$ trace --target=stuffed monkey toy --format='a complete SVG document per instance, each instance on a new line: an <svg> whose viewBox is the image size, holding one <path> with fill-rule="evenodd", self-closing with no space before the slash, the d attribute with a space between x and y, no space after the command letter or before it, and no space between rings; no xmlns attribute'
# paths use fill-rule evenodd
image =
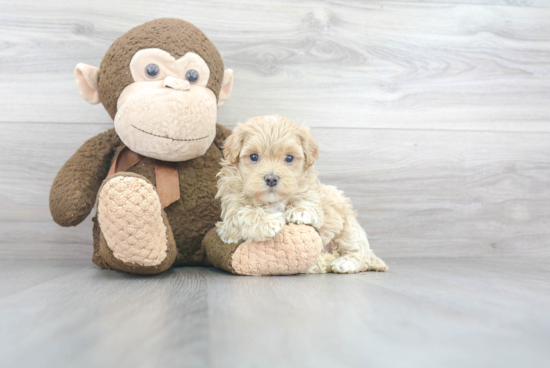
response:
<svg viewBox="0 0 550 368"><path fill-rule="evenodd" d="M312 227L303 225L286 225L274 239L263 242L246 241L240 244L224 244L213 229L222 212L216 196L216 176L220 169L223 142L231 132L217 123L217 109L229 97L233 83L233 71L225 68L219 52L205 34L192 24L178 19L165 18L151 21L132 29L113 43L98 68L80 63L75 68L76 84L82 97L91 104L102 103L114 121L114 128L86 141L60 170L52 185L50 196L50 208L54 221L63 226L76 226L88 216L95 204L97 208L97 216L93 218L93 262L102 268L141 274L154 274L162 272L173 266L196 265L213 265L231 273L251 275L291 274L303 272L316 263L321 250L321 239Z"/></svg>

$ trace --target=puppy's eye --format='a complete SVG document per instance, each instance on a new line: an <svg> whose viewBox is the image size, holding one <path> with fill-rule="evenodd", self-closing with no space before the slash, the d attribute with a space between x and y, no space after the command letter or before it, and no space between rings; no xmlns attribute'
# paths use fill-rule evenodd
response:
<svg viewBox="0 0 550 368"><path fill-rule="evenodd" d="M251 161L256 162L259 160L259 156L256 154L251 154L250 157Z"/></svg>
<svg viewBox="0 0 550 368"><path fill-rule="evenodd" d="M199 73L195 70L188 70L185 76L186 81L187 80L192 84L197 82L199 78Z"/></svg>
<svg viewBox="0 0 550 368"><path fill-rule="evenodd" d="M160 69L156 64L150 64L146 66L146 73L149 78L153 79L159 75Z"/></svg>
<svg viewBox="0 0 550 368"><path fill-rule="evenodd" d="M292 155L288 155L285 159L285 162L289 163L293 162L294 158Z"/></svg>

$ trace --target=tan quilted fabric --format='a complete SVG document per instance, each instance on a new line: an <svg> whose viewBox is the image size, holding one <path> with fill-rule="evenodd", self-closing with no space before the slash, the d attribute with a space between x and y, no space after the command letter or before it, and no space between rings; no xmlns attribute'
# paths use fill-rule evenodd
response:
<svg viewBox="0 0 550 368"><path fill-rule="evenodd" d="M289 275L303 272L316 263L318 257L321 251L322 244L320 238L314 228L310 226L290 224L286 226L271 240L263 242L257 242L247 241L241 244L233 255L233 262L232 263L235 273L245 275Z"/></svg>
<svg viewBox="0 0 550 368"><path fill-rule="evenodd" d="M160 200L153 185L141 178L133 176L114 176L104 184L100 191L98 199L98 221L108 246L112 251L114 256L125 263L136 264L144 266L154 266L160 264L167 256L167 229L162 220Z"/></svg>

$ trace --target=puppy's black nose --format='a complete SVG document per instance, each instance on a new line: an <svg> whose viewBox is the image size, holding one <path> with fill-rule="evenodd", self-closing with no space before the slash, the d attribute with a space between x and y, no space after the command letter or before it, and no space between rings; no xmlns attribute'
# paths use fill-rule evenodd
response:
<svg viewBox="0 0 550 368"><path fill-rule="evenodd" d="M266 183L269 187L273 187L277 185L279 177L277 175L271 174L269 174L265 176L264 179Z"/></svg>

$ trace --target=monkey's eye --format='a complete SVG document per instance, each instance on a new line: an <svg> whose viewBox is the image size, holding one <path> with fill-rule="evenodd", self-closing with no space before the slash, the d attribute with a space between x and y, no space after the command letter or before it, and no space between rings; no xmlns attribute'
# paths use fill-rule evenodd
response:
<svg viewBox="0 0 550 368"><path fill-rule="evenodd" d="M185 76L186 81L187 80L192 84L197 82L199 78L199 73L195 70L188 70Z"/></svg>
<svg viewBox="0 0 550 368"><path fill-rule="evenodd" d="M149 78L153 78L157 77L160 71L160 68L155 64L150 64L146 66L146 73Z"/></svg>
<svg viewBox="0 0 550 368"><path fill-rule="evenodd" d="M288 155L287 157L286 155L285 162L290 163L292 163L294 159L295 158L291 155Z"/></svg>
<svg viewBox="0 0 550 368"><path fill-rule="evenodd" d="M259 160L259 156L256 154L251 154L250 157L251 161L256 162Z"/></svg>

